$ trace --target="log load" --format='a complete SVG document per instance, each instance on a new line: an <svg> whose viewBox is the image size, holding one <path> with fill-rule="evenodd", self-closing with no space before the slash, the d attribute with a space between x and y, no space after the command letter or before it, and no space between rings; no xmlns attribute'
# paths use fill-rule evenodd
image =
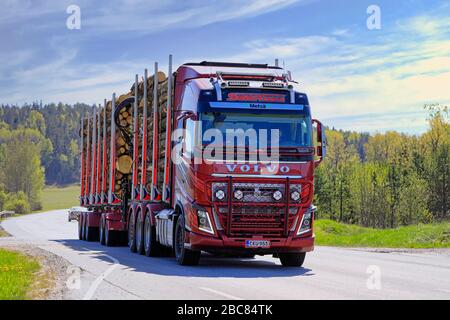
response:
<svg viewBox="0 0 450 320"><path fill-rule="evenodd" d="M110 184L109 177L109 172L111 165L110 161L111 126L112 113L114 112L114 120L116 124L115 141L115 172L113 177L114 181L114 193L119 199L123 199L126 188L131 188L132 182L133 158L133 148L138 148L137 171L138 185L141 178L141 174L140 170L142 161L141 157L142 147L142 125L144 101L143 97L144 85L144 79L138 82L137 90L138 118L138 131L133 133L134 125L134 99L135 95L134 88L134 83L129 92L121 95L116 99L115 106L115 110L112 110L112 101L106 101L106 107L98 111L101 118L101 131L100 142L103 143L103 119L106 114L106 163L102 166L105 173L106 184L108 193ZM159 113L158 123L159 127L158 141L159 155L158 159L156 159L158 167L157 188L158 192L162 194L164 171L167 111L167 85L168 79L163 72L157 72L157 87L158 97L157 106ZM147 151L146 189L151 193L153 150L153 90L155 83L153 74L147 78ZM86 160L88 155L87 144L88 130L86 124L83 133L85 142L83 148ZM134 134L139 134L139 142L137 146L133 146L133 142ZM89 137L90 142L92 142L92 126L90 126L91 133ZM102 160L103 158L103 148L101 148Z"/></svg>

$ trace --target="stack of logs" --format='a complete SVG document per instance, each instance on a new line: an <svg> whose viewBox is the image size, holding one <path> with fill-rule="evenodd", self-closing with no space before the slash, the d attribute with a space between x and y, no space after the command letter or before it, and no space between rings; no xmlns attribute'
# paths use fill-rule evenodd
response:
<svg viewBox="0 0 450 320"><path fill-rule="evenodd" d="M115 161L116 169L114 179L114 192L119 198L123 198L123 191L125 183L131 184L133 161L133 146L134 108L133 103L126 103L120 104L127 98L134 97L134 83L129 92L118 97L115 102L116 110L116 130ZM157 160L158 165L157 190L162 193L165 152L167 109L167 97L168 93L167 83L168 79L163 72L158 72L157 76L158 80L158 101L157 105L159 112L159 117L158 121L159 131L158 137L159 141L159 156ZM154 75L148 77L147 84L147 157L146 188L149 193L151 190L153 149L153 97ZM103 119L106 111L106 124L107 162L105 168L105 177L107 181L106 185L109 186L110 151L111 121L112 104L110 100L106 104L106 110L102 109L99 113L101 117L101 131L100 143L103 143ZM138 183L142 177L140 177L142 141L142 121L144 102L143 96L144 90L144 82L142 79L138 84L138 132L139 136L138 155ZM83 133L85 138L84 148L86 161L87 133L87 118L85 121L85 129ZM92 126L90 126L90 140L92 143ZM103 152L103 148L101 148L101 155Z"/></svg>

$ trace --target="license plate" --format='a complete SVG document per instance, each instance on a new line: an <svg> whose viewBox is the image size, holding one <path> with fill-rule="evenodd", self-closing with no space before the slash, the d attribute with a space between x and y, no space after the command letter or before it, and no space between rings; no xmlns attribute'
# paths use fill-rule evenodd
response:
<svg viewBox="0 0 450 320"><path fill-rule="evenodd" d="M266 240L246 240L245 245L246 248L270 248L270 241Z"/></svg>

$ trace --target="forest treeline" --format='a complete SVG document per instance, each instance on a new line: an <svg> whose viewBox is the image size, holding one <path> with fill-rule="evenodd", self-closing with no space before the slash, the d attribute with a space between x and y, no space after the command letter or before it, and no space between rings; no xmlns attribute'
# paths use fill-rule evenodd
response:
<svg viewBox="0 0 450 320"><path fill-rule="evenodd" d="M79 155L79 129L81 115L91 111L93 107L85 104L68 105L59 103L43 105L37 104L18 106L1 105L0 110L0 210L12 210L19 213L24 213L41 209L41 193L44 185L64 185L78 182L80 162Z"/></svg>
<svg viewBox="0 0 450 320"><path fill-rule="evenodd" d="M378 228L390 228L403 225L449 220L450 150L450 128L447 108L439 105L428 105L428 130L420 135L410 135L394 132L373 134L327 129L328 150L326 160L317 168L315 181L315 203L318 207L318 217ZM14 106L0 106L0 209L10 209L20 213L40 209L40 196L44 183L61 185L79 182L79 159L78 132L81 115L92 110L92 106L84 104L69 105L61 104L52 104L44 105L35 104L18 107Z"/></svg>
<svg viewBox="0 0 450 320"><path fill-rule="evenodd" d="M371 135L345 131L327 130L328 147L326 160L321 164L316 172L315 189L315 203L318 207L318 216L342 222L377 228L392 228L402 225L450 220L449 208L450 182L450 128L447 108L436 104L425 106L429 113L428 121L429 127L426 133L419 136L402 134L394 131Z"/></svg>

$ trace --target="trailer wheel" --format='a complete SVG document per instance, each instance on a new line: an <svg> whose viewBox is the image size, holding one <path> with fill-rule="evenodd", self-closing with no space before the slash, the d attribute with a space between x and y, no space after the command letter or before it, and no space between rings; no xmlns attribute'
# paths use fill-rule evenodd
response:
<svg viewBox="0 0 450 320"><path fill-rule="evenodd" d="M84 216L82 230L82 240L86 240L86 235L87 219L87 215L85 214Z"/></svg>
<svg viewBox="0 0 450 320"><path fill-rule="evenodd" d="M104 214L102 214L99 225L99 241L101 245L105 245L105 218Z"/></svg>
<svg viewBox="0 0 450 320"><path fill-rule="evenodd" d="M301 267L303 264L305 259L306 253L302 252L304 253L279 253L279 257L282 265L285 267Z"/></svg>
<svg viewBox="0 0 450 320"><path fill-rule="evenodd" d="M135 252L138 250L136 250L135 225L135 215L134 211L132 211L129 218L128 227L128 246L131 252Z"/></svg>
<svg viewBox="0 0 450 320"><path fill-rule="evenodd" d="M156 230L154 226L152 226L151 221L150 212L147 211L144 222L144 252L147 257L156 257L161 255L161 251L162 247L161 246L156 240Z"/></svg>
<svg viewBox="0 0 450 320"><path fill-rule="evenodd" d="M79 240L83 240L83 216L82 213L79 217L78 222L78 234Z"/></svg>
<svg viewBox="0 0 450 320"><path fill-rule="evenodd" d="M144 226L144 222L142 218L142 213L138 212L136 219L135 233L136 251L136 252L140 254L144 254L144 229L143 231Z"/></svg>
<svg viewBox="0 0 450 320"><path fill-rule="evenodd" d="M193 251L185 248L185 223L184 216L181 214L177 221L175 232L175 256L178 264L183 265L197 265L200 259L201 253L200 251Z"/></svg>
<svg viewBox="0 0 450 320"><path fill-rule="evenodd" d="M115 246L117 242L117 235L114 231L110 230L106 224L106 222L105 220L104 231L105 245L109 247Z"/></svg>

